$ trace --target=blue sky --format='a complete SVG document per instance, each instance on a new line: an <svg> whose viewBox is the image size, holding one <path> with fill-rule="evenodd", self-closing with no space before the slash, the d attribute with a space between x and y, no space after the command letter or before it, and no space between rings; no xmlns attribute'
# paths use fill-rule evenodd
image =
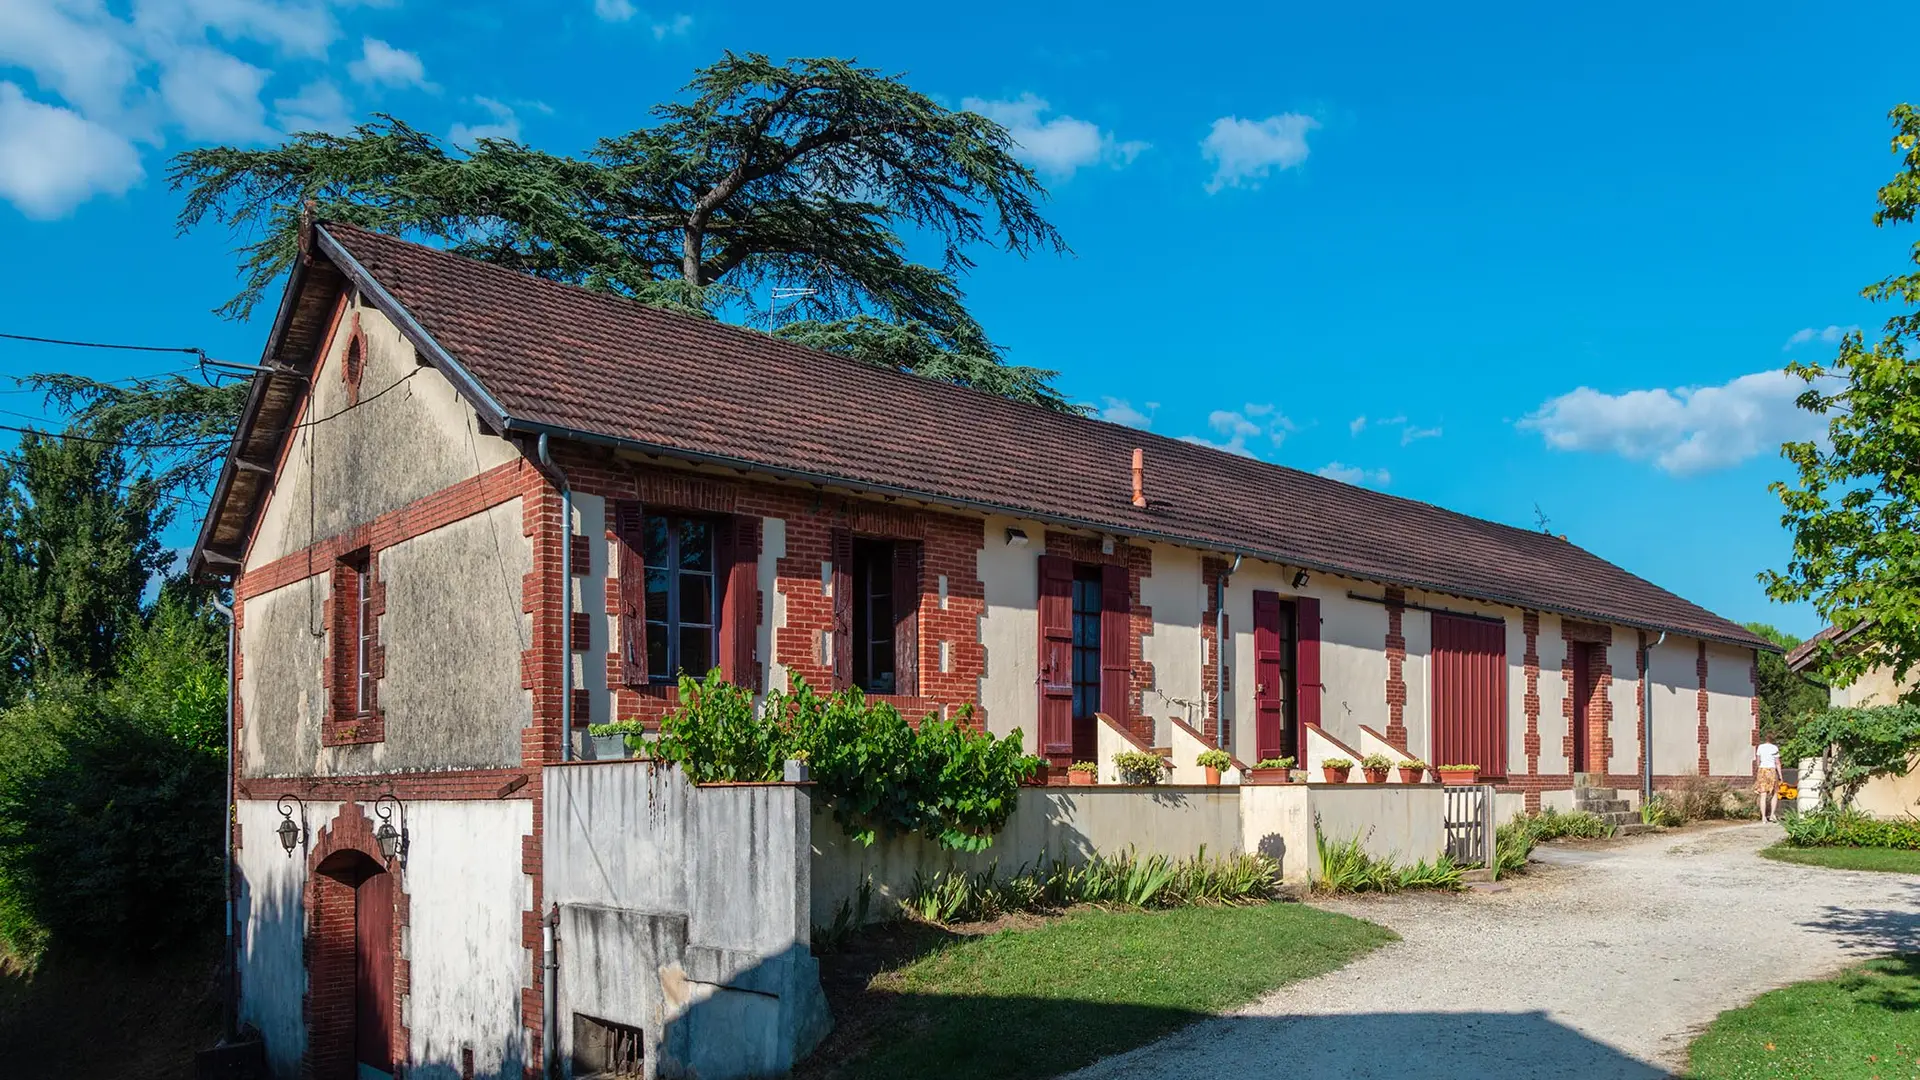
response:
<svg viewBox="0 0 1920 1080"><path fill-rule="evenodd" d="M0 332L200 346L231 360L257 357L270 311L247 326L210 314L236 287L226 237L214 230L176 238L166 155L205 142L265 144L292 127L344 125L380 109L457 140L495 133L566 153L647 122L647 110L726 49L854 57L1009 124L1052 191L1051 213L1074 253L1023 260L984 249L967 287L978 315L1018 362L1060 369L1066 391L1115 418L1524 527L1542 510L1555 531L1726 616L1812 633L1815 613L1770 605L1753 576L1789 551L1767 483L1784 471L1774 447L1809 431L1778 368L1791 357L1828 355L1839 328L1881 321L1857 289L1896 267L1912 237L1871 228L1872 193L1891 173L1885 111L1920 94L1920 74L1900 43L1914 41L1920 10L1893 5L1821 13L1764 5L1576 5L1303 7L1228 15L1118 4L970 6L966 12L873 4L704 6L691 0L596 0L460 5L259 0L143 0L136 5L0 1ZM59 367L115 377L173 366L167 357L98 354L0 342L0 376ZM34 398L6 393L0 409L34 413Z"/></svg>

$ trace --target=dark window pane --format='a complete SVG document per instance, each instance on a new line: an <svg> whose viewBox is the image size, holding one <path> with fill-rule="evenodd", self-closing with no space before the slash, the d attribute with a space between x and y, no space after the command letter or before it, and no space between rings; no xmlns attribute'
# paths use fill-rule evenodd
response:
<svg viewBox="0 0 1920 1080"><path fill-rule="evenodd" d="M712 630L706 627L682 627L680 631L680 668L689 675L704 676L713 667L712 651Z"/></svg>
<svg viewBox="0 0 1920 1080"><path fill-rule="evenodd" d="M874 642L871 648L871 661L873 677L877 680L883 677L891 685L894 668L894 649L892 641Z"/></svg>
<svg viewBox="0 0 1920 1080"><path fill-rule="evenodd" d="M665 622L669 616L669 585L670 575L668 570L649 568L646 572L646 618L652 621Z"/></svg>
<svg viewBox="0 0 1920 1080"><path fill-rule="evenodd" d="M653 680L669 680L675 675L669 664L668 655L669 632L663 624L649 623L647 630L646 652L648 676Z"/></svg>
<svg viewBox="0 0 1920 1080"><path fill-rule="evenodd" d="M708 624L712 623L713 601L713 582L710 574L682 573L679 579L680 591L679 617L682 624Z"/></svg>
<svg viewBox="0 0 1920 1080"><path fill-rule="evenodd" d="M709 523L701 520L686 519L679 522L679 561L682 569L708 571L712 570L711 531Z"/></svg>
<svg viewBox="0 0 1920 1080"><path fill-rule="evenodd" d="M669 526L668 519L661 516L650 516L645 519L644 559L649 567L662 567L668 564L668 548Z"/></svg>

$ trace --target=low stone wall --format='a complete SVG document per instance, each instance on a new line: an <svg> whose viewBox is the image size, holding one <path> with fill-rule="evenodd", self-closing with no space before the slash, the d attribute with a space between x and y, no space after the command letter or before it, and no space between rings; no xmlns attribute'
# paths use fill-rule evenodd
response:
<svg viewBox="0 0 1920 1080"><path fill-rule="evenodd" d="M855 912L863 883L871 883L866 917L871 921L891 917L916 881L955 869L977 872L996 865L1004 875L1046 861L1082 862L1094 853L1117 854L1128 850L1188 859L1204 849L1213 856L1256 850L1277 860L1284 882L1303 885L1316 873L1315 819L1331 839L1360 836L1368 854L1405 863L1434 858L1445 849L1443 792L1439 785L1284 785L1022 788L1018 809L990 848L980 853L953 852L919 836L883 837L868 847L849 839L823 808L814 811L811 916L814 926L830 926L843 910Z"/></svg>
<svg viewBox="0 0 1920 1080"><path fill-rule="evenodd" d="M785 1074L831 1027L809 939L811 801L804 786L783 784L692 786L676 767L623 760L551 766L544 770L544 892L559 908L557 1027L561 1060L571 1066L592 1053L585 1044L609 1024L640 1030L645 1074L721 1079Z"/></svg>

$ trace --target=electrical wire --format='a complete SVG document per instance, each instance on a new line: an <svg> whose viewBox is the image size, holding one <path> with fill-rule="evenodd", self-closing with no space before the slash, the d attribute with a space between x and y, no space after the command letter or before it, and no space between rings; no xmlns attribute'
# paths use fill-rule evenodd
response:
<svg viewBox="0 0 1920 1080"><path fill-rule="evenodd" d="M207 355L202 349L191 347L170 347L118 344L53 338L7 333L0 333L0 339L75 347L128 351L181 353L203 357Z"/></svg>
<svg viewBox="0 0 1920 1080"><path fill-rule="evenodd" d="M231 440L226 437L212 438L179 442L135 442L123 440L109 439L43 429L0 424L0 431L34 435L46 438L56 438L130 449L190 449L224 445Z"/></svg>

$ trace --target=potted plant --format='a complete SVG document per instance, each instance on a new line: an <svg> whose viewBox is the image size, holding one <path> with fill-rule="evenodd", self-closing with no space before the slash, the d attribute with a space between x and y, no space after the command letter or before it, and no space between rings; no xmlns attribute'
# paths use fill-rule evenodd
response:
<svg viewBox="0 0 1920 1080"><path fill-rule="evenodd" d="M1323 775L1327 783L1346 783L1354 763L1351 759L1340 757L1323 758L1322 767Z"/></svg>
<svg viewBox="0 0 1920 1080"><path fill-rule="evenodd" d="M1172 768L1171 761L1146 751L1131 750L1115 753L1112 759L1117 769L1121 784L1145 786L1156 785L1163 779L1164 772Z"/></svg>
<svg viewBox="0 0 1920 1080"><path fill-rule="evenodd" d="M1471 785L1477 782L1479 770L1478 764L1442 764L1436 769L1444 785Z"/></svg>
<svg viewBox="0 0 1920 1080"><path fill-rule="evenodd" d="M1248 783L1255 785L1284 785L1291 782L1291 771L1297 759L1289 756L1259 759L1252 767L1246 779Z"/></svg>
<svg viewBox="0 0 1920 1080"><path fill-rule="evenodd" d="M1376 784L1385 784L1395 761L1383 753L1375 752L1366 755L1360 763L1367 783Z"/></svg>
<svg viewBox="0 0 1920 1080"><path fill-rule="evenodd" d="M1196 763L1205 771L1205 783L1209 785L1220 785L1222 772L1231 767L1231 758L1225 751L1218 749L1207 749L1197 754Z"/></svg>
<svg viewBox="0 0 1920 1080"><path fill-rule="evenodd" d="M1407 784L1417 784L1421 782L1424 774L1428 767L1423 760L1415 758L1398 762L1398 770L1401 782Z"/></svg>
<svg viewBox="0 0 1920 1080"><path fill-rule="evenodd" d="M1028 786L1048 786L1050 773L1050 763L1047 758L1039 756L1030 756L1026 759L1029 763L1026 778L1021 782Z"/></svg>
<svg viewBox="0 0 1920 1080"><path fill-rule="evenodd" d="M1071 785L1079 786L1096 785L1097 781L1098 766L1095 762L1087 761L1079 761L1071 764L1069 768L1069 781Z"/></svg>
<svg viewBox="0 0 1920 1080"><path fill-rule="evenodd" d="M592 760L614 760L645 755L633 753L643 748L639 744L645 740L645 730L642 723L634 718L608 723L591 724L588 729L588 742Z"/></svg>

